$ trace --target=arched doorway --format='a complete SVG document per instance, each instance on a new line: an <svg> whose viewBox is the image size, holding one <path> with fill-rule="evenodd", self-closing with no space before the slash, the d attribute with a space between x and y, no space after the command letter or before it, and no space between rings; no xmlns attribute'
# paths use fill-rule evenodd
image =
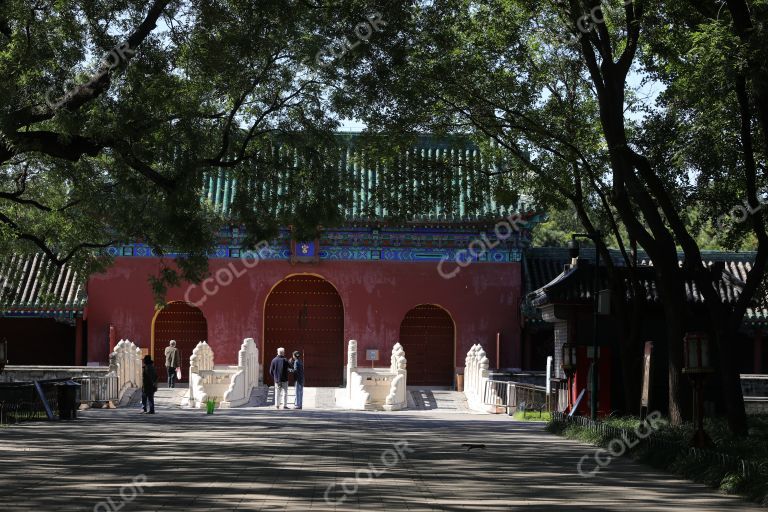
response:
<svg viewBox="0 0 768 512"><path fill-rule="evenodd" d="M305 369L305 386L328 387L340 386L343 381L344 353L344 312L341 298L334 286L322 278L311 275L296 275L287 278L277 284L266 299L264 319L264 379L266 384L273 384L269 372L269 364L276 354L277 348L284 347L288 358L293 350L300 350L303 354Z"/></svg>
<svg viewBox="0 0 768 512"><path fill-rule="evenodd" d="M441 307L434 305L420 305L408 311L401 324L399 340L404 349L407 362L407 385L450 386L453 381L455 355L454 324L450 314Z"/></svg>
<svg viewBox="0 0 768 512"><path fill-rule="evenodd" d="M207 322L201 310L184 302L171 302L157 312L153 321L152 332L152 356L156 366L160 382L167 381L164 352L170 340L176 340L181 357L182 365L182 382L188 382L189 359L194 349L199 342L208 339Z"/></svg>

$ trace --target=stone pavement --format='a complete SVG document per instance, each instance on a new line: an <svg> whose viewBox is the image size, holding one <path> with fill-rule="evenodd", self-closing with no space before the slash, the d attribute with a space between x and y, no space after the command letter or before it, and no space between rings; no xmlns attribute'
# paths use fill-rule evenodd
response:
<svg viewBox="0 0 768 512"><path fill-rule="evenodd" d="M623 459L615 460L594 478L580 477L576 470L579 459L593 448L547 434L541 424L518 423L503 415L444 413L437 409L389 413L330 410L279 411L269 408L218 410L212 416L198 410L166 409L153 416L141 415L135 409L91 410L81 413L78 421L53 424L43 422L0 428L0 511L93 511L270 510L293 511L399 510L620 511L756 511L762 509ZM462 444L484 444L486 448L466 449Z"/></svg>
<svg viewBox="0 0 768 512"><path fill-rule="evenodd" d="M159 387L155 395L155 405L156 409L175 408L180 408L182 400L187 400L189 390L187 384L178 384L175 388Z"/></svg>
<svg viewBox="0 0 768 512"><path fill-rule="evenodd" d="M452 412L470 414L473 412L468 408L466 396L462 393L449 390L431 389L423 389L409 388L409 393L410 397L409 404L409 408L417 410L438 410L445 413Z"/></svg>
<svg viewBox="0 0 768 512"><path fill-rule="evenodd" d="M303 409L317 409L328 410L336 408L335 398L338 388L327 388L305 387L303 397ZM248 407L253 407L274 408L275 387L271 386L269 387L263 386L258 388L253 389ZM288 391L288 406L292 407L295 402L295 386L289 386Z"/></svg>

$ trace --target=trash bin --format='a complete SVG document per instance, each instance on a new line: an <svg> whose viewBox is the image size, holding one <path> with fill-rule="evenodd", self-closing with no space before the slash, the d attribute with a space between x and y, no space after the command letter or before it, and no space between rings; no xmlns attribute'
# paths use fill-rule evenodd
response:
<svg viewBox="0 0 768 512"><path fill-rule="evenodd" d="M72 420L76 419L76 412L79 406L78 395L81 386L82 385L74 381L68 380L56 384L59 415L59 420Z"/></svg>
<svg viewBox="0 0 768 512"><path fill-rule="evenodd" d="M455 387L457 392L463 392L464 390L464 369L459 369L461 370L457 370L456 379L456 383Z"/></svg>

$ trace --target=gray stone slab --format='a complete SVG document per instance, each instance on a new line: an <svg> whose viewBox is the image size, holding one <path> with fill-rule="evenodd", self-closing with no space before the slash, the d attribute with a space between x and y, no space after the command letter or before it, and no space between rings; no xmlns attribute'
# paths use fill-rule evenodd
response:
<svg viewBox="0 0 768 512"><path fill-rule="evenodd" d="M494 510L669 511L756 511L761 509L734 497L729 497L624 459L617 459L592 479L579 476L576 466L583 455L593 453L594 448L547 434L541 425L515 422L504 416L462 413L454 395L433 390L425 399L426 409L390 413L331 410L277 411L270 407L221 410L210 416L199 410L161 409L156 416L141 415L130 409L85 411L75 423L33 423L0 429L0 510L110 510L102 504L119 505L122 512L153 510L287 510L291 511L392 510ZM487 449L467 451L461 443L484 443Z"/></svg>

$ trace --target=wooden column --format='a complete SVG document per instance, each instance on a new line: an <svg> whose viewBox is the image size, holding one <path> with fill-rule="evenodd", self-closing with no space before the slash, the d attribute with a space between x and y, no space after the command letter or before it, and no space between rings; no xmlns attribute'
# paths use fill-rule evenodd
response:
<svg viewBox="0 0 768 512"><path fill-rule="evenodd" d="M117 338L115 326L111 324L109 326L108 332L109 354L113 352L117 343Z"/></svg>
<svg viewBox="0 0 768 512"><path fill-rule="evenodd" d="M758 330L755 332L754 345L754 351L753 370L755 374L761 374L765 370L763 367L763 334L762 330Z"/></svg>
<svg viewBox="0 0 768 512"><path fill-rule="evenodd" d="M76 318L75 331L75 347L74 362L75 366L84 366L83 355L83 318Z"/></svg>

